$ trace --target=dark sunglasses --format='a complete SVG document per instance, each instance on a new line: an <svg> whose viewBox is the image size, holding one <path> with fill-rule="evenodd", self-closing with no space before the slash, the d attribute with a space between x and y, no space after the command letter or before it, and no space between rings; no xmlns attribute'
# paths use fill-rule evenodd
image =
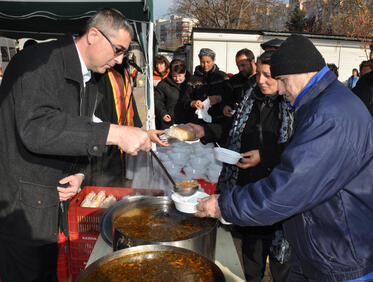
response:
<svg viewBox="0 0 373 282"><path fill-rule="evenodd" d="M110 40L109 37L104 34L101 30L97 29L110 44L113 48L116 56L117 55L118 56L123 54L124 56L128 55L128 50L124 49L119 47Z"/></svg>

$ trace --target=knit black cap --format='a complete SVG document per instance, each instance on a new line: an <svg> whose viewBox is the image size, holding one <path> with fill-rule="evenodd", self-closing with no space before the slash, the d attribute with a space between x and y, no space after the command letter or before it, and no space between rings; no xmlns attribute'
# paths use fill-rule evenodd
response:
<svg viewBox="0 0 373 282"><path fill-rule="evenodd" d="M301 35L292 35L287 38L275 52L271 57L271 63L270 68L272 77L276 77L280 75L296 74L312 72L317 72L321 70L326 64L324 59L320 53L309 39Z"/></svg>

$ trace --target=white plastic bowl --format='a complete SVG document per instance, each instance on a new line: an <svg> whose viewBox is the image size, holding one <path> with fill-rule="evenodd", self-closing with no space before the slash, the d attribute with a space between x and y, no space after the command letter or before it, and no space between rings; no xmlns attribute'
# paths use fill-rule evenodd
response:
<svg viewBox="0 0 373 282"><path fill-rule="evenodd" d="M180 195L176 193L171 194L171 199L174 201L176 209L182 212L187 213L194 213L198 212L196 207L198 203L197 199L202 198L204 198L210 196L206 193L201 191L197 191L196 193L190 196L185 197Z"/></svg>
<svg viewBox="0 0 373 282"><path fill-rule="evenodd" d="M214 148L214 154L216 159L222 162L230 164L236 164L242 157L240 153L224 148L218 147L216 148Z"/></svg>

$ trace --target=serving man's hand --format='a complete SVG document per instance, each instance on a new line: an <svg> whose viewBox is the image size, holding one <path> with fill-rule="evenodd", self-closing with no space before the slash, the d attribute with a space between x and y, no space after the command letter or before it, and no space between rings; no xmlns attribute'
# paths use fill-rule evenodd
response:
<svg viewBox="0 0 373 282"><path fill-rule="evenodd" d="M147 132L143 129L135 127L127 126L123 126L112 124L111 123L106 143L106 145L116 145L120 148L127 153L131 155L137 155L138 151L150 151L151 147L151 141L149 136Z"/></svg>
<svg viewBox="0 0 373 282"><path fill-rule="evenodd" d="M75 174L66 177L60 180L59 181L60 184L69 184L69 186L65 188L66 187L61 187L57 186L57 190L59 193L59 197L60 201L65 201L76 195L84 179L84 175L82 174Z"/></svg>
<svg viewBox="0 0 373 282"><path fill-rule="evenodd" d="M206 217L221 218L221 214L220 209L218 205L218 200L219 196L218 194L214 194L212 195L198 200L197 208L198 212L194 214L196 215L194 216L201 217Z"/></svg>
<svg viewBox="0 0 373 282"><path fill-rule="evenodd" d="M151 141L161 146L169 146L169 143L165 141L163 141L159 138L159 134L160 135L164 133L164 130L148 130L147 132L149 137Z"/></svg>

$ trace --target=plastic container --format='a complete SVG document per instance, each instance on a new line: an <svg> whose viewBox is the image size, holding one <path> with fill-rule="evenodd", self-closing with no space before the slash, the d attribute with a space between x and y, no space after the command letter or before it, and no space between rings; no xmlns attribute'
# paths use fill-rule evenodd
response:
<svg viewBox="0 0 373 282"><path fill-rule="evenodd" d="M85 268L97 240L99 234L89 234L85 235L75 234L70 234L70 270L72 278L72 281L75 281L79 275Z"/></svg>
<svg viewBox="0 0 373 282"><path fill-rule="evenodd" d="M198 203L198 199L207 197L210 196L206 193L201 191L197 191L196 193L190 196L182 196L177 193L173 193L170 198L174 201L176 209L184 213L194 213L198 212L196 207Z"/></svg>
<svg viewBox="0 0 373 282"><path fill-rule="evenodd" d="M75 282L80 274L86 267L88 261L88 257L87 259L75 258L71 258L70 263L71 281L74 282Z"/></svg>
<svg viewBox="0 0 373 282"><path fill-rule="evenodd" d="M220 161L225 163L232 164L236 164L242 157L240 153L224 148L218 147L213 149L214 151L215 158Z"/></svg>
<svg viewBox="0 0 373 282"><path fill-rule="evenodd" d="M71 234L70 237L70 253L72 258L78 258L82 259L89 258L90 255L93 249L99 235L100 234L89 234L85 235L75 234Z"/></svg>

